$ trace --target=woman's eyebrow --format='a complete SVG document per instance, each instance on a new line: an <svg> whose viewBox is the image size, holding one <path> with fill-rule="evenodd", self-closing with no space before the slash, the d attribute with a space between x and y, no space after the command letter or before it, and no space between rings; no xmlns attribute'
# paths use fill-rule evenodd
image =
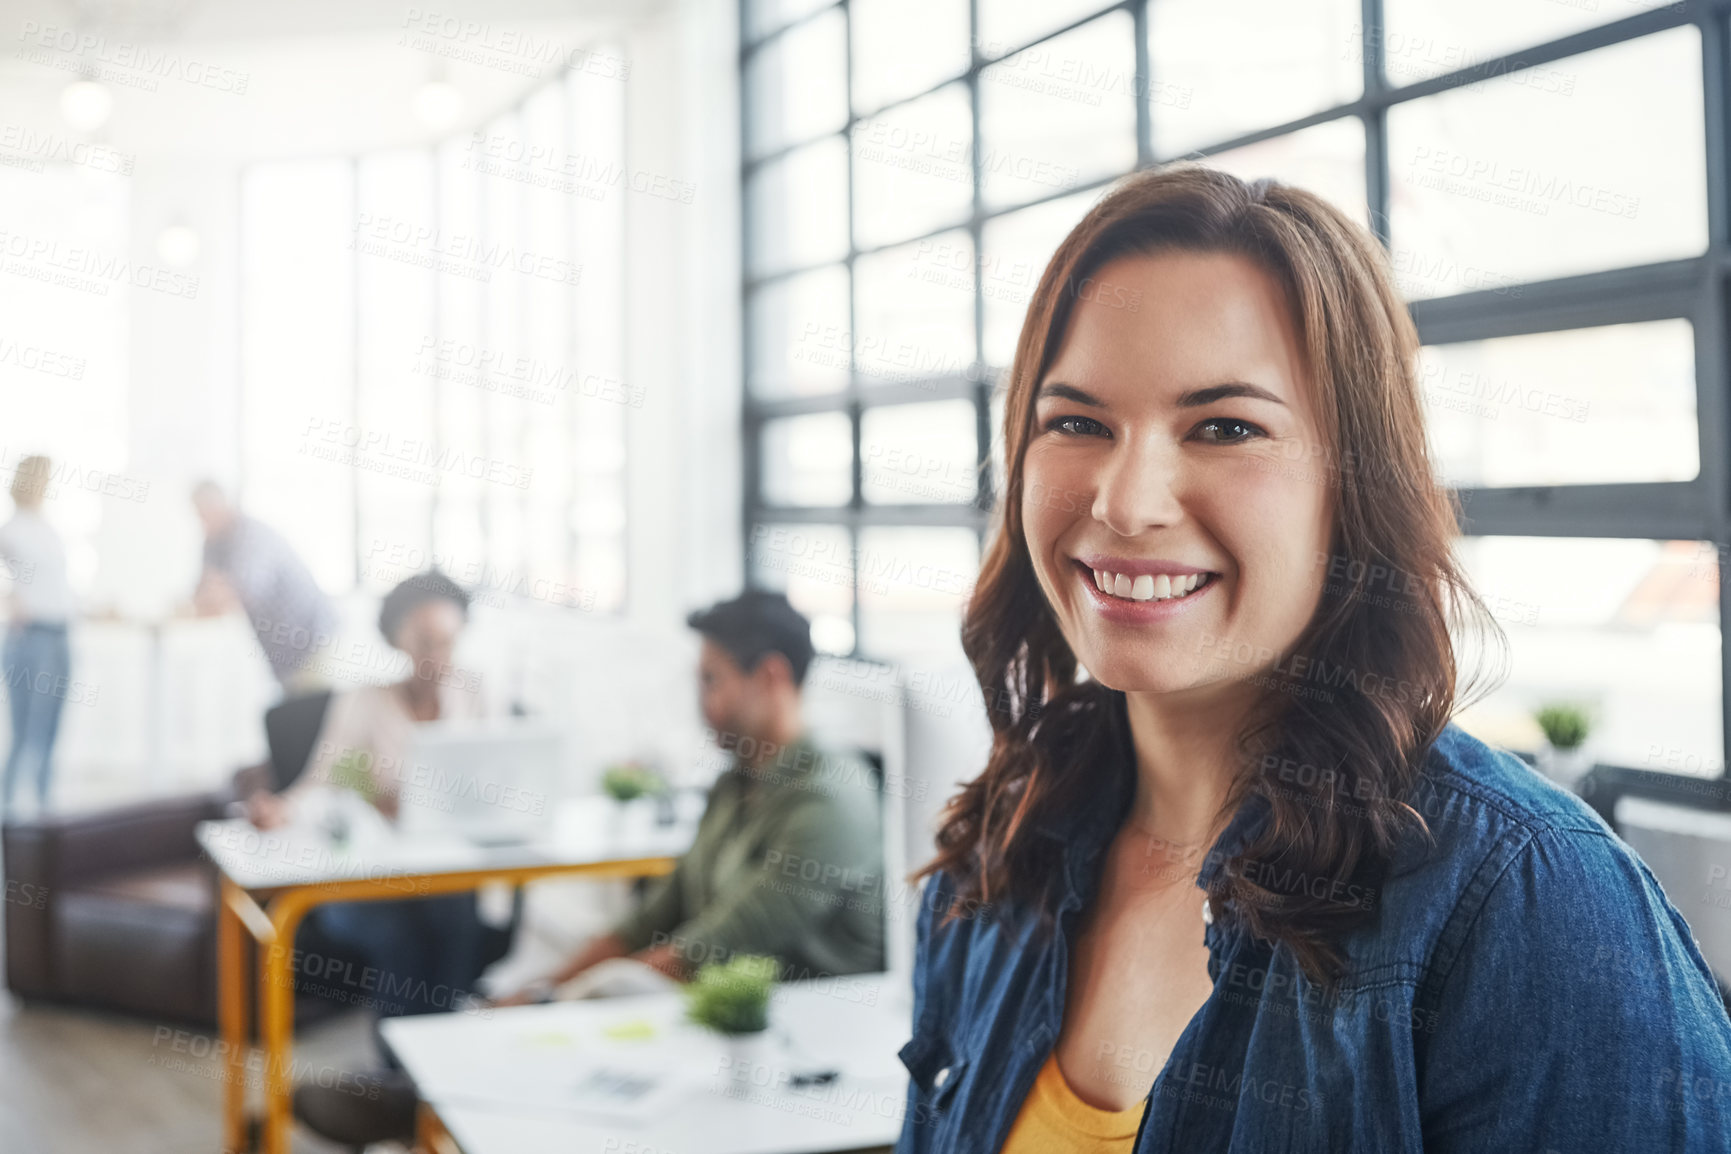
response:
<svg viewBox="0 0 1731 1154"><path fill-rule="evenodd" d="M1083 390L1060 382L1047 382L1040 385L1035 398L1036 403L1040 400L1048 397L1069 400L1082 405L1098 408L1106 408L1104 402Z"/></svg>
<svg viewBox="0 0 1731 1154"><path fill-rule="evenodd" d="M1285 406L1285 402L1271 391L1246 382L1230 381L1221 384L1190 390L1180 394L1177 401L1178 407L1199 407L1209 405L1226 398L1239 397L1262 400ZM1045 382L1038 388L1035 402L1048 398L1063 399L1094 408L1107 408L1105 402L1080 388L1060 382Z"/></svg>
<svg viewBox="0 0 1731 1154"><path fill-rule="evenodd" d="M1177 403L1179 407L1192 407L1205 406L1226 398L1239 397L1263 400L1285 406L1285 402L1275 394L1258 386L1244 382L1233 381L1212 386L1187 391L1179 396Z"/></svg>

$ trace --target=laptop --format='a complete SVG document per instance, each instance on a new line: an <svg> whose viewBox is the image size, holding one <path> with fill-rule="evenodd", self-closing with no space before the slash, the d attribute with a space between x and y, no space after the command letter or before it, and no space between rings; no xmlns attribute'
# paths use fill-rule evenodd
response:
<svg viewBox="0 0 1731 1154"><path fill-rule="evenodd" d="M511 718L490 721L440 721L416 725L403 769L399 789L398 829L405 834L454 833L478 845L509 845L530 841L550 829L559 773L564 762L565 732L548 722Z"/></svg>

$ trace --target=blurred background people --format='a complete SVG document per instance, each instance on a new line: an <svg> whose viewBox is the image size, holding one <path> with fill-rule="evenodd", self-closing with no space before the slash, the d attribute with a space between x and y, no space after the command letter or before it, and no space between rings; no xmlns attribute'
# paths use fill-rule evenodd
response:
<svg viewBox="0 0 1731 1154"><path fill-rule="evenodd" d="M513 1003L530 1000L557 986L566 997L638 991L646 985L633 967L685 981L700 964L744 953L776 957L789 980L877 971L884 965L884 929L880 887L883 871L880 814L870 770L857 761L817 747L806 733L800 689L814 654L809 622L778 592L752 591L689 616L688 624L702 636L698 691L704 722L723 749L735 751L734 761L713 786L693 844L672 873L655 884L643 906L569 960L544 982L504 1000Z"/></svg>
<svg viewBox="0 0 1731 1154"><path fill-rule="evenodd" d="M409 676L392 684L363 686L333 695L310 763L297 781L281 794L255 794L247 803L248 816L262 829L292 821L296 808L317 789L335 786L360 792L389 820L397 818L405 758L417 723L481 716L480 695L460 686L468 683L452 663L458 637L469 617L469 594L437 569L408 578L388 593L379 608L379 632L410 660ZM379 999L381 1016L449 1010L480 974L481 922L475 911L474 893L396 901L334 902L319 907L306 919L314 934L336 948L357 954L391 980L390 989L402 994Z"/></svg>
<svg viewBox="0 0 1731 1154"><path fill-rule="evenodd" d="M549 977L497 1000L507 1007L545 999L625 996L675 988L703 964L741 955L770 956L780 962L782 979L794 981L880 971L886 967L880 789L863 762L817 747L806 732L800 689L814 655L810 624L780 593L752 591L689 616L688 624L702 636L698 691L704 720L720 747L736 752L733 762L713 785L693 843L670 874L654 883L642 906L578 952ZM338 1088L306 1082L294 1094L296 1116L326 1138L356 1145L412 1138L416 1097L412 1083L400 1071L380 1070Z"/></svg>
<svg viewBox="0 0 1731 1154"><path fill-rule="evenodd" d="M315 665L320 650L327 649L335 636L338 620L333 606L299 556L281 535L260 521L239 511L215 482L203 481L194 487L191 498L204 531L203 568L192 602L200 615L218 615L239 608L246 614L275 677L289 695L324 685L326 680Z"/></svg>
<svg viewBox="0 0 1731 1154"><path fill-rule="evenodd" d="M0 529L0 559L9 587L10 618L0 658L10 708L11 740L5 767L0 812L13 817L17 789L25 778L32 782L37 808L48 809L54 747L62 710L71 681L68 624L75 606L67 575L66 551L59 535L41 513L52 471L49 457L31 456L20 460L10 487L15 513Z"/></svg>
<svg viewBox="0 0 1731 1154"><path fill-rule="evenodd" d="M307 768L289 789L280 794L256 794L248 800L248 817L262 829L289 821L296 803L317 787L337 785L362 793L388 820L397 818L402 771L416 724L451 719L478 719L486 713L477 678L453 664L456 645L468 617L469 594L436 568L401 581L382 601L378 623L381 636L411 662L408 676L390 684L361 686L333 694Z"/></svg>

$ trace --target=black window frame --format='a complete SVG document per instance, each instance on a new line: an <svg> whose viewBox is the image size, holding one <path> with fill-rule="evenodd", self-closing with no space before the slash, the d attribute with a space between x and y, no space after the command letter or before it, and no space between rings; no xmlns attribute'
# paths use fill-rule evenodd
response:
<svg viewBox="0 0 1731 1154"><path fill-rule="evenodd" d="M1700 471L1692 481L1670 482L1461 488L1462 535L1694 540L1714 545L1719 564L1722 749L1716 778L1617 767L1645 790L1693 804L1731 809L1731 784L1724 747L1731 746L1731 649L1723 641L1731 610L1731 314L1727 298L1731 249L1731 0L1682 0L1405 85L1386 77L1383 0L1360 0L1363 91L1356 100L1170 156L1158 153L1147 99L1137 100L1137 170L1182 158L1203 158L1350 117L1365 129L1365 185L1371 230L1387 248L1390 181L1387 112L1397 105L1690 24L1701 34L1708 247L1699 256L1522 283L1519 295L1497 288L1408 302L1422 343L1434 345L1681 317L1693 325ZM740 0L741 252L750 257L749 181L757 170L809 144L839 136L847 151L849 316L848 332L855 332L854 269L859 257L965 228L974 245L974 349L984 350L984 312L980 260L984 226L990 220L1081 192L1098 191L1128 174L1122 171L988 211L982 198L980 76L991 65L1119 11L1133 20L1138 85L1152 83L1147 36L1150 0L1120 0L992 56L981 53L978 0L969 0L970 67L863 115L854 110L851 0L824 4L753 39L746 36L751 0ZM853 626L860 637L858 542L861 529L877 526L951 526L972 528L984 545L993 501L991 403L1000 367L977 362L961 374L896 385L867 383L852 360L846 389L821 395L769 399L754 395L751 325L746 321L742 345L743 557L751 584L753 527L774 524L841 525L854 547ZM967 219L884 245L861 248L855 241L853 128L959 81L966 83L972 103L973 208ZM974 402L980 486L973 502L944 505L867 504L862 496L861 420L869 408L957 398ZM787 32L838 8L844 15L848 113L845 125L753 157L746 151L751 111L745 78L752 57ZM775 506L762 500L761 432L768 421L817 412L846 412L852 425L852 496L844 507ZM747 318L754 289L836 263L833 259L754 277L742 261L741 310Z"/></svg>

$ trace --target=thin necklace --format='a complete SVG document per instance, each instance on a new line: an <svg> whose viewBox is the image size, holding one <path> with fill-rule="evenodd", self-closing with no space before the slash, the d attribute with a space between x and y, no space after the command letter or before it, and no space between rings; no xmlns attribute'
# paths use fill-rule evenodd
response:
<svg viewBox="0 0 1731 1154"><path fill-rule="evenodd" d="M1195 850L1211 843L1212 839L1207 837L1195 842L1178 842L1157 833L1139 821L1132 819L1128 823L1131 829L1141 834L1151 841L1156 842L1170 849L1185 850Z"/></svg>

